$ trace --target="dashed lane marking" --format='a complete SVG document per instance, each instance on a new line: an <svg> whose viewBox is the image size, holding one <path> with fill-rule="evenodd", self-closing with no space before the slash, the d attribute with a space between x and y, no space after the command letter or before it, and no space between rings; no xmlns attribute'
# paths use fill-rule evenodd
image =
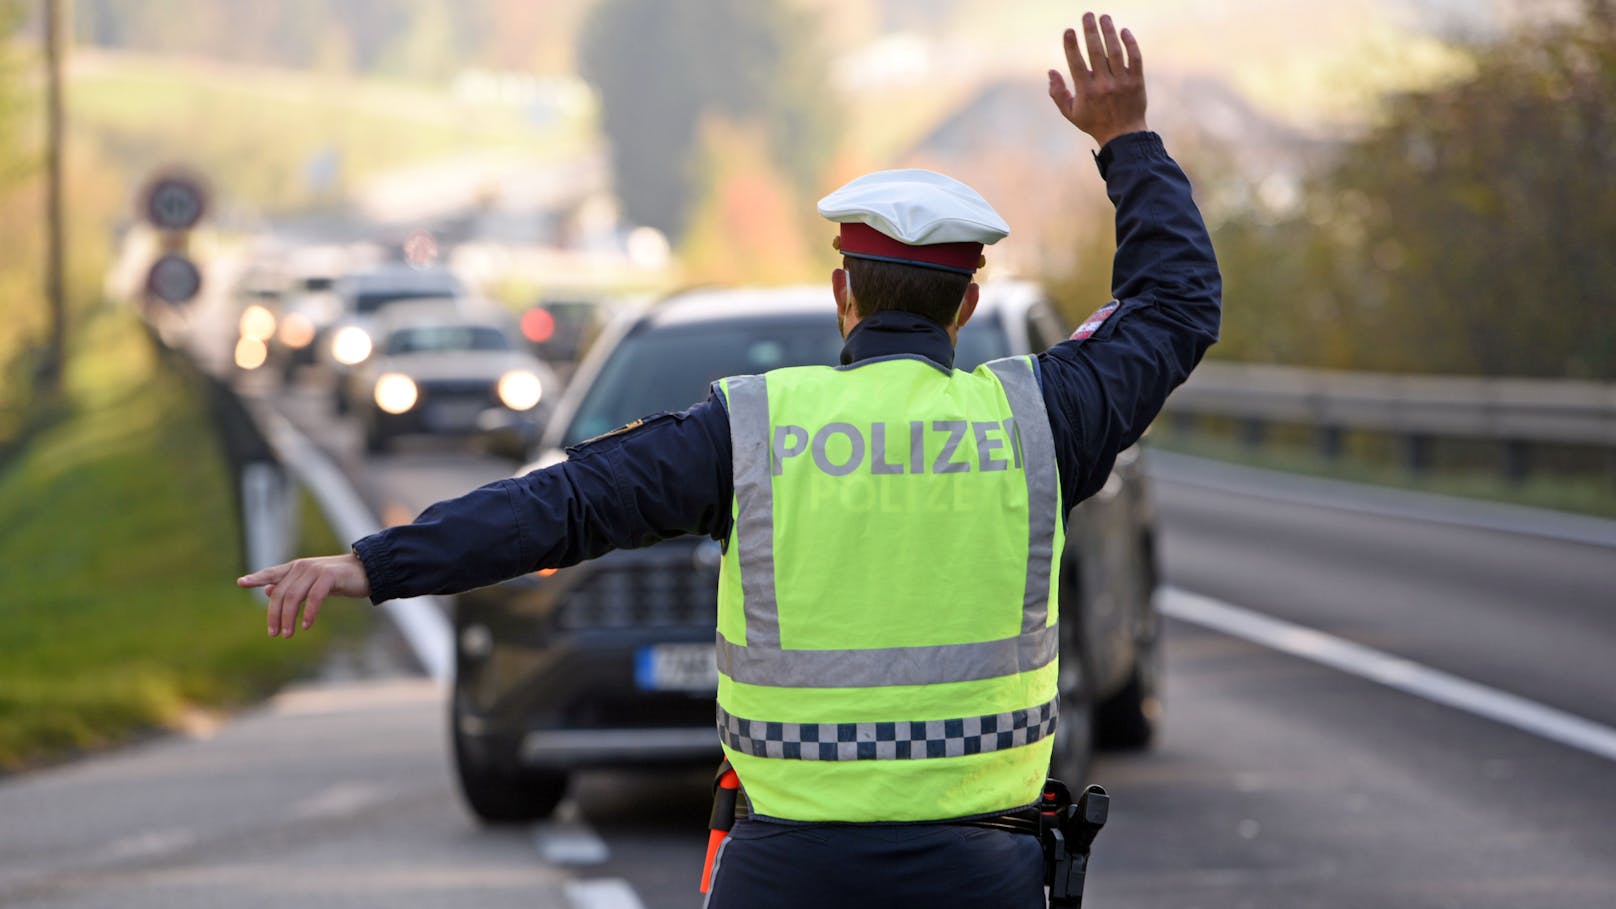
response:
<svg viewBox="0 0 1616 909"><path fill-rule="evenodd" d="M1573 714L1309 628L1266 616L1216 599L1173 588L1162 589L1158 602L1161 613L1351 674L1436 703L1454 708L1616 762L1616 730Z"/></svg>
<svg viewBox="0 0 1616 909"><path fill-rule="evenodd" d="M297 803L293 809L294 816L301 819L314 819L337 818L351 816L384 800L387 794L379 787L365 783L347 782L326 787L315 794Z"/></svg>
<svg viewBox="0 0 1616 909"><path fill-rule="evenodd" d="M594 880L569 881L564 884L564 893L572 909L645 909L632 886L627 881L616 878Z"/></svg>
<svg viewBox="0 0 1616 909"><path fill-rule="evenodd" d="M558 812L557 819L538 823L532 829L533 842L540 856L548 863L559 865L590 865L604 863L610 855L606 844L589 825L580 819L568 817L570 813L564 810Z"/></svg>
<svg viewBox="0 0 1616 909"><path fill-rule="evenodd" d="M108 844L101 852L111 859L123 860L139 858L146 859L174 853L190 847L197 842L196 833L188 828L152 828L125 836Z"/></svg>

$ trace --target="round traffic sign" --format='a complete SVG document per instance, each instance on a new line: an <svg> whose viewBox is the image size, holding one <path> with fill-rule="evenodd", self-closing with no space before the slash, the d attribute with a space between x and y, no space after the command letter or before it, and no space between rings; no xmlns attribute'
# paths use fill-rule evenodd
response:
<svg viewBox="0 0 1616 909"><path fill-rule="evenodd" d="M175 253L168 253L155 260L147 275L146 288L151 295L170 304L180 304L193 299L201 289L202 278L199 270L188 258Z"/></svg>
<svg viewBox="0 0 1616 909"><path fill-rule="evenodd" d="M199 222L207 208L207 195L199 180L183 174L172 173L159 176L150 183L145 191L143 209L146 219L154 226L162 230L177 231L189 230Z"/></svg>

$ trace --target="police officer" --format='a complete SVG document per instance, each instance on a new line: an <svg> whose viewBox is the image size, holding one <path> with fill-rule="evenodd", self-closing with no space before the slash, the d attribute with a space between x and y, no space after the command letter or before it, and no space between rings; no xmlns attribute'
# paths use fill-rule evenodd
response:
<svg viewBox="0 0 1616 909"><path fill-rule="evenodd" d="M1185 176L1146 126L1142 57L1133 35L1089 14L1082 19L1086 62L1073 29L1063 35L1071 83L1051 69L1048 92L1061 114L1098 143L1097 163L1118 214L1112 300L1069 339L1040 354L989 363L969 374L952 369L954 343L976 308L982 248L1008 233L1000 216L970 187L926 171L888 171L857 179L821 200L820 212L838 224L843 264L830 279L845 344L841 367L801 367L721 380L704 403L574 447L567 462L430 506L416 521L358 540L348 555L299 560L249 574L239 584L269 587L268 633L291 638L300 613L307 629L329 595L384 599L458 591L686 533L706 534L725 543L718 620L718 733L752 810L723 844L714 871L710 906L1043 906L1042 856L1035 838L960 821L992 817L1036 801L1047 770L1056 722L1056 590L1066 512L1104 483L1118 452L1134 442L1217 336L1222 289L1213 251Z"/></svg>

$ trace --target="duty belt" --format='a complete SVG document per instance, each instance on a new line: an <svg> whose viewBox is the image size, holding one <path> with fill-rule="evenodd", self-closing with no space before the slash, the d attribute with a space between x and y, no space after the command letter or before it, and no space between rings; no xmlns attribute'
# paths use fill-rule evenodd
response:
<svg viewBox="0 0 1616 909"><path fill-rule="evenodd" d="M1042 848L1045 868L1044 883L1048 890L1051 907L1080 907L1092 842L1108 818L1109 796L1099 785L1090 785L1074 802L1068 787L1058 780L1047 779L1038 803L998 815L931 822L916 822L916 826L938 824L984 828L1037 837ZM739 779L727 760L721 764L714 783L714 804L710 819L710 836L700 891L708 893L715 854L732 827L741 806Z"/></svg>

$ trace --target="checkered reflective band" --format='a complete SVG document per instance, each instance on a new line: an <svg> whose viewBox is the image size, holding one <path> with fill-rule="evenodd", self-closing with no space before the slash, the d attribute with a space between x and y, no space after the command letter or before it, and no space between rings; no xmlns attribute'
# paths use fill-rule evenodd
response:
<svg viewBox="0 0 1616 909"><path fill-rule="evenodd" d="M718 707L718 727L722 741L733 750L757 757L836 761L843 760L914 759L954 757L990 752L1032 744L1053 733L1057 720L1057 701L1052 700L1044 704L1001 714L926 721L797 724L744 719Z"/></svg>

